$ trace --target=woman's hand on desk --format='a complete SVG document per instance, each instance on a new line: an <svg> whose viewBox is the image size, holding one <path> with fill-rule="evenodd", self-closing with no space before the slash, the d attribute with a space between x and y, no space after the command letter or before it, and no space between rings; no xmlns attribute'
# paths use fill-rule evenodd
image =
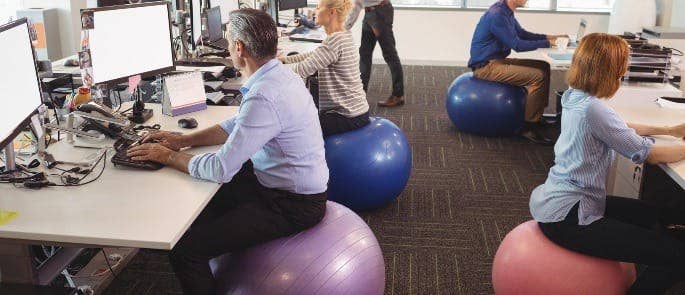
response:
<svg viewBox="0 0 685 295"><path fill-rule="evenodd" d="M142 144L149 143L157 143L165 147L174 151L178 151L183 148L188 146L186 139L183 135L176 133L165 131L156 131L158 132L153 132L145 136L141 141Z"/></svg>
<svg viewBox="0 0 685 295"><path fill-rule="evenodd" d="M685 124L681 124L679 125L670 127L670 135L675 137L685 139Z"/></svg>

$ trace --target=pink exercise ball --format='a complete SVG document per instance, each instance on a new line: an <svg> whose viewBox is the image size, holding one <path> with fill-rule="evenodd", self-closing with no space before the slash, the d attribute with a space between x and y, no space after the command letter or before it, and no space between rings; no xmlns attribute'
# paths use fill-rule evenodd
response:
<svg viewBox="0 0 685 295"><path fill-rule="evenodd" d="M604 295L625 294L636 278L635 268L632 263L624 263L585 255L565 249L553 243L541 231L536 221L532 220L520 225L507 234L498 249L493 262L492 279L495 293L500 295L521 294L529 295L544 294L554 294L558 295L573 294L600 294Z"/></svg>

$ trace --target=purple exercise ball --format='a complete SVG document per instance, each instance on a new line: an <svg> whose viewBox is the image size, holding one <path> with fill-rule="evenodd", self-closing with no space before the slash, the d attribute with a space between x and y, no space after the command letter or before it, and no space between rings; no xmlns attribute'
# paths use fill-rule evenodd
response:
<svg viewBox="0 0 685 295"><path fill-rule="evenodd" d="M319 224L298 234L264 243L241 252L225 255L212 260L211 264L219 289L219 294L366 294L372 295L383 294L385 283L385 265L379 244L372 231L364 221L351 210L339 204L328 201L325 216Z"/></svg>

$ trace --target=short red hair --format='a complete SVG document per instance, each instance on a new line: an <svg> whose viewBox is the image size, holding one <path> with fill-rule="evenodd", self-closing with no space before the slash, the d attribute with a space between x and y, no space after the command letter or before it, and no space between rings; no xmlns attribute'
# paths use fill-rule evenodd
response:
<svg viewBox="0 0 685 295"><path fill-rule="evenodd" d="M620 80L627 70L630 53L629 47L626 41L617 36L601 33L594 33L583 37L573 56L572 63L567 75L567 81L571 88L578 89L599 98L609 98L613 96L620 86L621 82Z"/></svg>

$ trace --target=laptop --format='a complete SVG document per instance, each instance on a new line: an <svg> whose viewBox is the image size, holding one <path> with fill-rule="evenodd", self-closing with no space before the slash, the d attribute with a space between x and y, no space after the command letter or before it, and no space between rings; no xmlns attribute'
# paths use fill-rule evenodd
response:
<svg viewBox="0 0 685 295"><path fill-rule="evenodd" d="M214 48L219 50L223 50L227 51L229 46L228 40L224 38L222 27L222 23L220 6L216 6L208 10L207 15L207 27L208 31L209 39L206 45L209 47Z"/></svg>
<svg viewBox="0 0 685 295"><path fill-rule="evenodd" d="M578 42L583 38L586 32L587 24L587 20L581 18L578 30L577 35L570 35L570 41L568 47L570 48L574 48L578 46Z"/></svg>
<svg viewBox="0 0 685 295"><path fill-rule="evenodd" d="M326 33L324 31L317 29L311 29L303 27L295 32L295 30L290 34L289 39L292 41L310 42L317 43L322 43L326 37Z"/></svg>

